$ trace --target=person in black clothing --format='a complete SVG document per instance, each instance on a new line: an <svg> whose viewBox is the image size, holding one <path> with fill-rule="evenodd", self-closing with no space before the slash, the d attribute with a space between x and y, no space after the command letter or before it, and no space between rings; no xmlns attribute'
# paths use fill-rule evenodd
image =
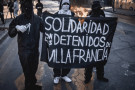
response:
<svg viewBox="0 0 135 90"><path fill-rule="evenodd" d="M13 4L12 0L10 0L10 2L8 4L9 9L11 17L12 19L12 15L14 11L13 9L14 3Z"/></svg>
<svg viewBox="0 0 135 90"><path fill-rule="evenodd" d="M4 19L3 6L2 2L0 2L0 17L3 24L5 24Z"/></svg>
<svg viewBox="0 0 135 90"><path fill-rule="evenodd" d="M112 5L113 11L114 13L114 8L115 0L112 0Z"/></svg>
<svg viewBox="0 0 135 90"><path fill-rule="evenodd" d="M36 3L37 15L41 17L42 13L43 5L40 1L41 0L38 0L38 1L37 5Z"/></svg>
<svg viewBox="0 0 135 90"><path fill-rule="evenodd" d="M91 79L92 75L93 67L95 66L96 67L97 79L101 81L108 82L109 80L108 79L104 77L104 66L106 63L106 61L102 62L104 61L101 62L100 61L96 62L96 65L90 66L86 68L85 69L85 79L84 83L89 83ZM92 6L92 10L89 14L90 17L105 17L104 11L100 9L102 8L99 2L100 1L94 1Z"/></svg>
<svg viewBox="0 0 135 90"><path fill-rule="evenodd" d="M25 0L22 4L22 9L24 12L24 13L18 16L11 22L9 26L9 30L8 33L10 37L15 37L18 33L17 41L18 39L18 51L20 62L21 63L25 78L25 89L28 90L36 90L37 86L36 84L37 80L35 76L38 67L39 57L39 50L38 52L39 44L40 32L44 32L44 26L43 22L40 17L39 17L33 13L33 5L31 0Z"/></svg>
<svg viewBox="0 0 135 90"><path fill-rule="evenodd" d="M71 82L72 81L67 75L70 71L70 69L61 69L55 68L53 69L54 75L54 84L58 84L59 82L60 76L64 81L68 82ZM61 0L59 9L61 9L55 14L60 14L74 16L75 14L74 13L70 11L70 4L69 0Z"/></svg>
<svg viewBox="0 0 135 90"><path fill-rule="evenodd" d="M105 17L104 11L100 9L102 8L99 1L94 1L92 7L92 11L89 13L90 17Z"/></svg>

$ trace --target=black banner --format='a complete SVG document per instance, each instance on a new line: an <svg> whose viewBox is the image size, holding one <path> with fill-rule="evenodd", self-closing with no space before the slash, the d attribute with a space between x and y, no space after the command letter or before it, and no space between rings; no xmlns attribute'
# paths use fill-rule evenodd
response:
<svg viewBox="0 0 135 90"><path fill-rule="evenodd" d="M50 67L63 68L83 68L88 66L89 65L93 65L97 63L98 62L103 63L107 62L108 57L110 52L111 44L112 46L112 41L116 27L117 23L117 18L108 17L104 18L91 18L93 17L81 18L65 16L62 15L60 16L47 13L44 13L43 15L43 19L45 27L45 32L43 35L42 50L41 57L41 61L43 61L47 62Z"/></svg>

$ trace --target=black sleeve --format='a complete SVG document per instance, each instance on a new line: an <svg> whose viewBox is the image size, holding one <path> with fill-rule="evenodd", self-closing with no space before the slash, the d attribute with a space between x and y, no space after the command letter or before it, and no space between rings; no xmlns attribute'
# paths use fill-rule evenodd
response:
<svg viewBox="0 0 135 90"><path fill-rule="evenodd" d="M40 19L40 31L44 33L45 31L44 24L42 19Z"/></svg>
<svg viewBox="0 0 135 90"><path fill-rule="evenodd" d="M43 10L43 4L41 2L41 6Z"/></svg>
<svg viewBox="0 0 135 90"><path fill-rule="evenodd" d="M12 19L14 20L10 23L8 33L11 38L16 36L17 32L16 28L15 28L17 24L16 23L16 19Z"/></svg>

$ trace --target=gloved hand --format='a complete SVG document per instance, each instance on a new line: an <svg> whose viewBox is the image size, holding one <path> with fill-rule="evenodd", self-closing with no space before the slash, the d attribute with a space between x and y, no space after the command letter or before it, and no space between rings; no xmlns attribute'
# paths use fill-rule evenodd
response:
<svg viewBox="0 0 135 90"><path fill-rule="evenodd" d="M18 25L14 28L18 29L16 30L19 31L23 33L27 30L27 27L24 25Z"/></svg>

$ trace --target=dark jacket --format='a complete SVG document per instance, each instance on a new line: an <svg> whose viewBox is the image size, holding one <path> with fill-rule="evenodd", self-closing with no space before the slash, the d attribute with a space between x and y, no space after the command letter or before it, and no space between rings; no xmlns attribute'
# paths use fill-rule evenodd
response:
<svg viewBox="0 0 135 90"><path fill-rule="evenodd" d="M0 12L3 13L3 5L4 4L0 3Z"/></svg>
<svg viewBox="0 0 135 90"><path fill-rule="evenodd" d="M18 33L18 53L27 52L34 52L38 51L39 43L40 33L41 32L39 31L44 32L44 28L43 21L38 16L33 14L31 19L30 20L25 18L24 14L21 15L17 17L11 22L9 26L9 30L8 33L10 37L15 37ZM25 25L29 23L31 23L30 32L28 32L28 30L23 33L19 32L17 32L16 27L15 29L16 25Z"/></svg>
<svg viewBox="0 0 135 90"><path fill-rule="evenodd" d="M11 12L13 12L13 7L14 3L13 2L9 2L8 5L10 13Z"/></svg>

